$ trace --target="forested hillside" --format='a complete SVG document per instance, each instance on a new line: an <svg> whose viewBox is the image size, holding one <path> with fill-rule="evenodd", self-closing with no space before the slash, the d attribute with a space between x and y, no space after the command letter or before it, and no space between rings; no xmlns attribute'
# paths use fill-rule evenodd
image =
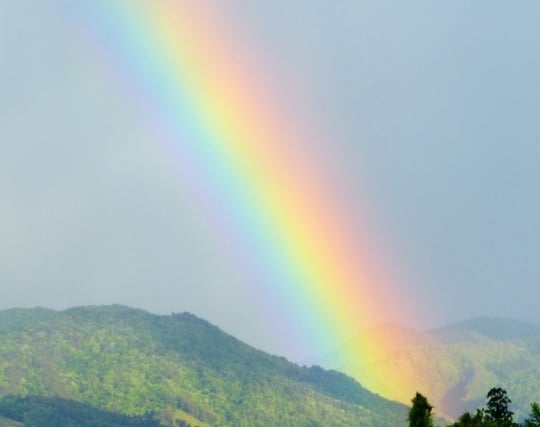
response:
<svg viewBox="0 0 540 427"><path fill-rule="evenodd" d="M162 316L120 306L74 308L60 312L42 309L19 309L0 312L0 415L19 422L44 410L56 414L66 412L75 418L79 412L92 409L106 411L95 416L129 415L131 424L115 424L112 418L109 425L134 425L144 419L150 427L157 420L165 426L195 425L202 426L361 426L394 427L406 424L406 407L385 400L365 390L356 382L343 374L315 367L305 368L254 349L223 332L205 321L187 313Z"/></svg>
<svg viewBox="0 0 540 427"><path fill-rule="evenodd" d="M512 397L513 406L517 419L529 413L531 401L540 401L540 326L513 320L493 318L480 318L447 326L439 329L422 332L413 331L393 325L388 325L367 331L347 346L357 346L364 342L373 342L372 336L386 336L387 347L371 352L362 352L373 359L358 360L355 365L342 363L337 356L331 357L327 364L357 378L363 385L374 390L388 390L388 397L408 404L417 389L427 394L435 408L435 412L455 418L467 411L473 411L484 402L486 391L497 385L504 387ZM400 383L409 387L394 387L396 377L401 379ZM341 349L346 353L351 349Z"/></svg>
<svg viewBox="0 0 540 427"><path fill-rule="evenodd" d="M0 427L165 427L152 417L146 416L128 416L100 409L74 401L59 398L32 396L19 397L9 396L0 400L0 413L5 416L0 416Z"/></svg>

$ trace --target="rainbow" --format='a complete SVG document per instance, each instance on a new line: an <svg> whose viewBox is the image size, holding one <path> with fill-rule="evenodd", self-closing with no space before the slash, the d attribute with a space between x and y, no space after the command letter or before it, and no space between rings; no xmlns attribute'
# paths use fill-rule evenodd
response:
<svg viewBox="0 0 540 427"><path fill-rule="evenodd" d="M318 144L317 126L292 119L286 111L287 97L272 79L272 67L245 42L246 38L227 26L212 9L211 2L162 0L158 1L97 0L90 2L65 2L63 13L78 31L83 33L116 74L120 86L131 88L134 108L140 108L156 136L151 143L162 148L177 169L179 180L192 197L195 205L232 256L256 273L261 298L271 297L279 302L280 308L297 337L314 351L320 352L341 347L343 342L367 326L404 312L404 299L391 277L370 252L376 242L353 215L346 199L339 195L337 176L325 159L324 144ZM356 347L341 358L356 360L377 351L377 338Z"/></svg>

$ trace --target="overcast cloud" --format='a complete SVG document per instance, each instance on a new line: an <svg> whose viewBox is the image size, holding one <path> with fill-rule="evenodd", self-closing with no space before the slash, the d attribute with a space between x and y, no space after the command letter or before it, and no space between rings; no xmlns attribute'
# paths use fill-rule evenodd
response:
<svg viewBox="0 0 540 427"><path fill-rule="evenodd" d="M323 117L337 159L341 162L348 192L361 211L369 193L370 211L388 251L389 262L402 272L411 297L427 302L418 327L428 327L479 315L501 315L540 322L540 193L540 3L533 1L507 2L499 1L339 1L299 0L247 1L220 2L215 8L270 59L302 80L307 97L302 100L317 117ZM74 305L120 303L159 312L187 310L208 319L241 338L275 352L287 352L287 342L260 341L260 331L276 332L263 307L253 303L253 286L220 255L220 248L196 213L166 159L148 148L147 135L132 124L138 120L122 98L110 89L111 79L54 8L41 2L0 0L0 308L36 305L63 308ZM223 292L223 280L239 284Z"/></svg>

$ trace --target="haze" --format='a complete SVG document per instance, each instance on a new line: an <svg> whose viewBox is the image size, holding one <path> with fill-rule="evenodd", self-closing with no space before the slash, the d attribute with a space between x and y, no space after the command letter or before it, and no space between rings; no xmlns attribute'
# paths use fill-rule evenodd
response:
<svg viewBox="0 0 540 427"><path fill-rule="evenodd" d="M395 272L418 312L414 319L388 319L423 328L482 315L506 316L540 323L538 304L540 297L540 194L540 3L533 1L510 2L348 1L245 1L216 5L214 10L242 33L276 69L302 83L295 107L323 120L327 141L342 169L343 188L359 211L368 211L389 269ZM150 144L126 98L119 95L114 74L75 32L58 8L41 2L4 0L0 4L0 309L18 306L67 307L77 305L121 303L160 313L191 311L254 345L276 353L297 357L303 353L280 338L279 326L286 328L286 319L276 318L272 311L253 303L254 284L222 255L220 244L198 216L169 159Z"/></svg>

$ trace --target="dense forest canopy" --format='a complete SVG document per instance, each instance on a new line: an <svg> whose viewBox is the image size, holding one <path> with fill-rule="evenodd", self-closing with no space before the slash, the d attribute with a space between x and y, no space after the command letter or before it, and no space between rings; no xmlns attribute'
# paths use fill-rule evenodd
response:
<svg viewBox="0 0 540 427"><path fill-rule="evenodd" d="M205 321L189 313L160 316L121 306L81 307L58 312L44 309L0 311L0 397L6 404L0 407L0 416L8 416L17 421L40 413L67 414L96 410L128 417L133 424L143 419L169 426L189 425L208 426L348 426L357 425L378 427L403 425L406 418L406 407L386 400L364 389L353 379L336 371L328 371L318 367L301 367L248 346Z"/></svg>

